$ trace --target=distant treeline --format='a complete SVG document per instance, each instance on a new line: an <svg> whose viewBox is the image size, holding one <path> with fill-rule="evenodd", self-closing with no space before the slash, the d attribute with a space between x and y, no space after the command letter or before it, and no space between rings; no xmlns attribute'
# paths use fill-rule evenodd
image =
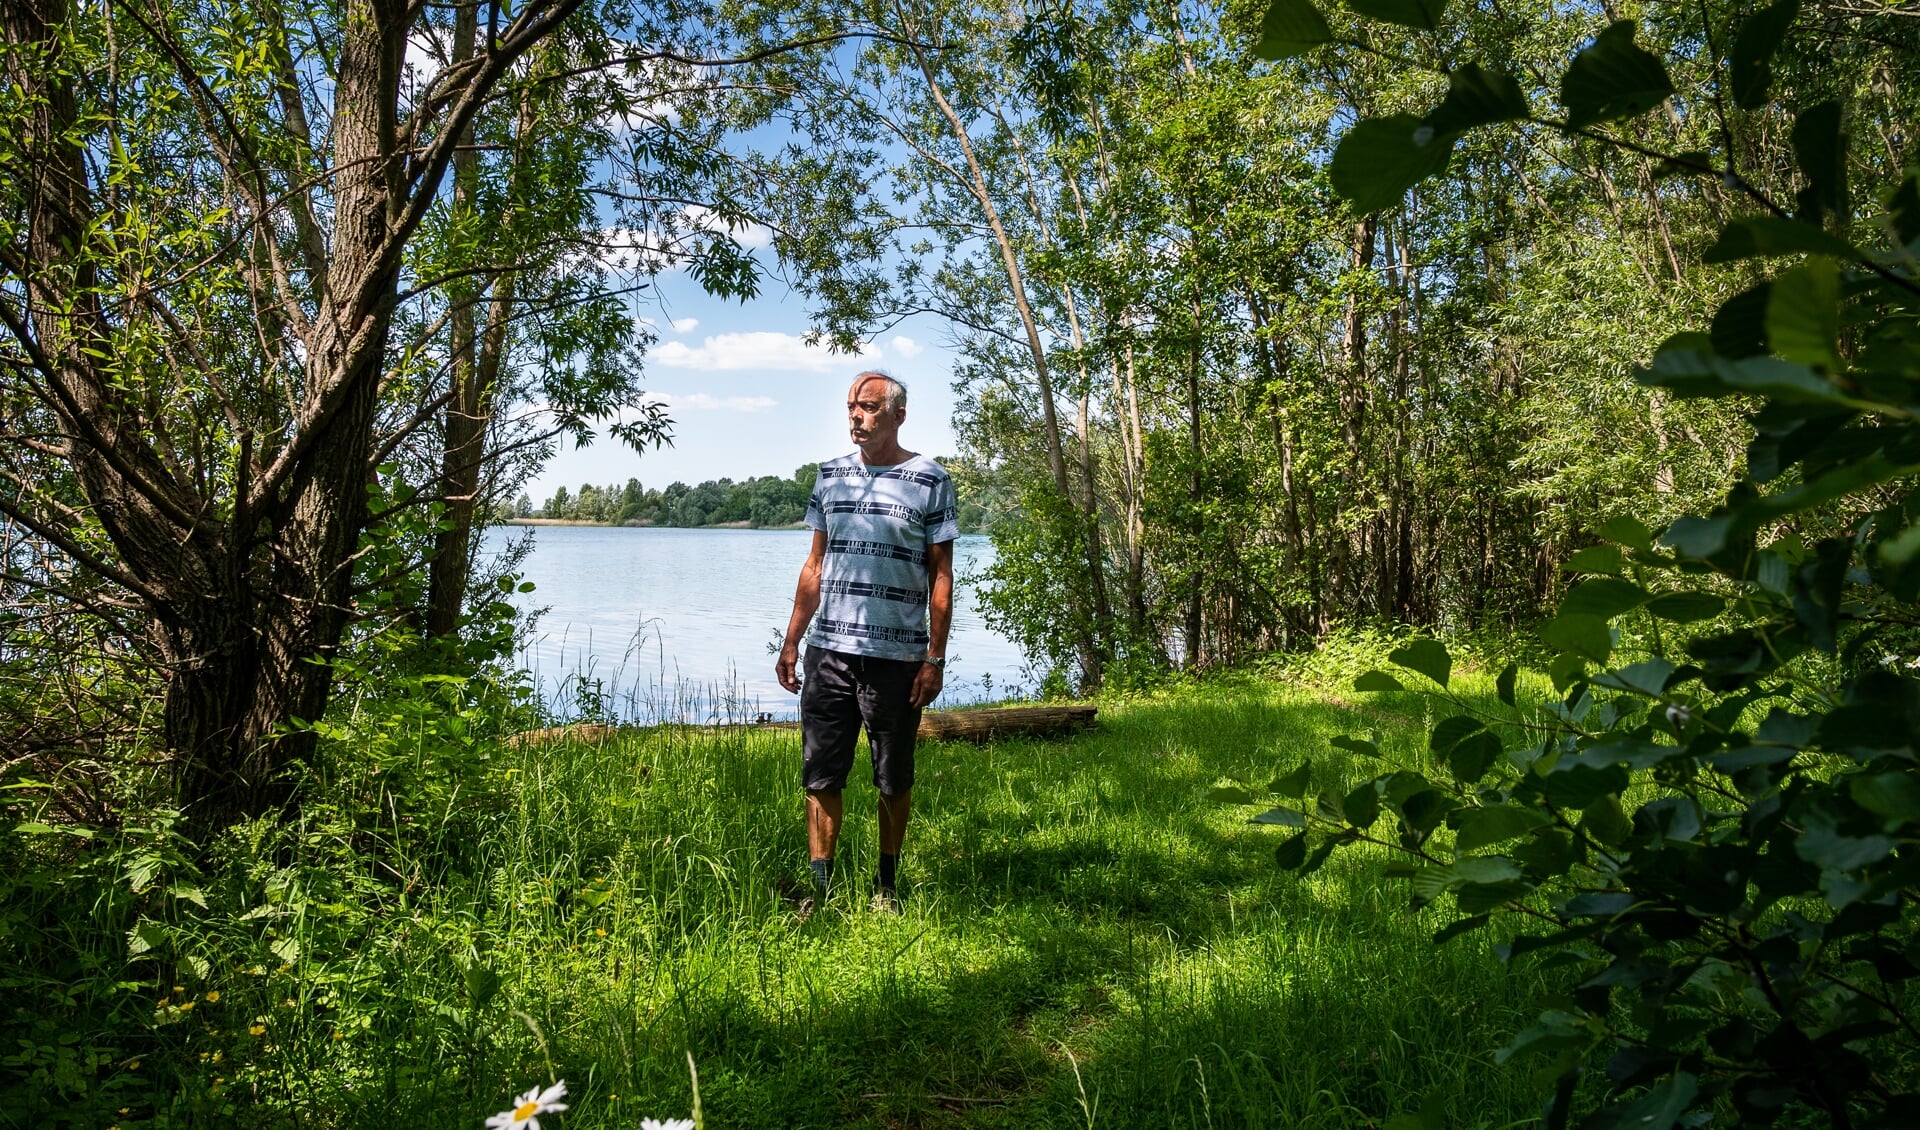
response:
<svg viewBox="0 0 1920 1130"><path fill-rule="evenodd" d="M801 525L818 469L817 462L798 467L791 477L764 476L738 482L725 478L692 486L677 481L662 489L645 488L637 478L629 478L624 486L584 484L575 492L563 486L537 508L525 493L517 500L511 517L556 519L615 525L697 527L741 524L758 529ZM955 477L960 503L959 522L964 533L988 531L1005 509L994 475L958 459L940 460Z"/></svg>

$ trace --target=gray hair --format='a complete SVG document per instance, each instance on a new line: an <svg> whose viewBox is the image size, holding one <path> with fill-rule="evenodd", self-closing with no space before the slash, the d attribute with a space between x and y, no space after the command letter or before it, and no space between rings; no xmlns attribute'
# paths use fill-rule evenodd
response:
<svg viewBox="0 0 1920 1130"><path fill-rule="evenodd" d="M886 372L878 370L867 370L856 375L855 382L856 386L869 378L880 379L888 383L887 407L889 411L905 408L907 404L908 394L907 386L899 379Z"/></svg>

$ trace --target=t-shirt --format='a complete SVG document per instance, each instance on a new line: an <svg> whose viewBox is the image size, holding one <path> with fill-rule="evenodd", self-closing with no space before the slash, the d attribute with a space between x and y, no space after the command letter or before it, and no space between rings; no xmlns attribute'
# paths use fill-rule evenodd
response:
<svg viewBox="0 0 1920 1130"><path fill-rule="evenodd" d="M828 535L821 577L821 602L808 644L830 650L890 659L917 660L925 658L929 640L927 617L930 581L927 547L951 541L958 537L956 496L949 475L936 461L918 454L893 467L866 466L857 452L822 464L807 509L805 524Z"/></svg>

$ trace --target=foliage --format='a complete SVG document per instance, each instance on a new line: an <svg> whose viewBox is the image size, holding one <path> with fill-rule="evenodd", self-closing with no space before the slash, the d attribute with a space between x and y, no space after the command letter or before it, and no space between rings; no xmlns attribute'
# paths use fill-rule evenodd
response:
<svg viewBox="0 0 1920 1130"><path fill-rule="evenodd" d="M1764 1123L1816 1109L1836 1125L1908 1123L1920 1117L1920 1037L1907 988L1920 969L1915 851L1920 850L1920 683L1912 672L1920 539L1920 351L1920 173L1901 174L1855 223L1836 102L1795 99L1791 129L1801 188L1789 207L1744 177L1732 152L1664 155L1677 171L1715 177L1759 212L1728 221L1705 257L1711 263L1793 257L1718 307L1710 333L1674 334L1636 376L1673 396L1754 404L1744 477L1711 513L1673 520L1658 537L1634 518L1612 518L1566 565L1582 576L1538 634L1554 651L1551 696L1531 693L1510 664L1496 680L1501 709L1477 708L1453 691L1453 655L1441 642L1414 639L1392 653L1439 718L1419 759L1387 757L1372 739L1337 737L1334 746L1387 761L1387 772L1315 796L1311 766L1291 767L1272 787L1289 801L1254 819L1301 830L1276 849L1284 867L1311 872L1342 844L1379 843L1399 851L1415 908L1449 895L1462 916L1435 935L1441 943L1503 920L1516 930L1501 951L1510 961L1535 956L1579 982L1498 1056L1535 1059L1554 1090L1546 1122L1564 1126L1578 1107L1599 1106L1582 1125L1654 1127L1721 1121ZM1462 61L1434 111L1358 122L1335 154L1336 183L1362 207L1384 207L1446 166L1443 151L1470 129L1535 115L1513 77ZM1639 143L1595 126L1648 113L1675 90L1665 65L1624 21L1611 24L1574 57L1559 88L1565 119L1533 119L1616 146ZM1707 39L1734 43L1730 101L1757 113L1772 112L1766 75L1796 10L1789 1L1738 19L1708 13ZM1354 688L1403 700L1403 679L1374 670ZM1281 27L1310 25L1308 0L1280 0ZM1383 5L1372 15L1411 24L1415 10ZM1603 1084L1583 1090L1583 1068L1604 1062Z"/></svg>
<svg viewBox="0 0 1920 1130"><path fill-rule="evenodd" d="M1381 912L1378 862L1329 867L1304 882L1270 867L1265 837L1197 798L1199 787L1272 756L1302 756L1333 734L1373 721L1388 741L1414 741L1415 720L1325 702L1320 690L1229 679L1102 704L1103 728L1068 740L924 746L899 919L864 912L875 834L866 782L855 783L842 850L847 891L801 928L778 891L805 873L805 829L793 795L791 731L667 726L591 741L506 742L447 720L478 705L496 713L502 688L419 679L371 652L329 718L318 771L299 815L237 826L203 853L167 829L168 813L129 804L124 824L47 832L33 799L1 793L0 1101L15 1120L54 1127L477 1125L533 1081L568 1080L566 1127L623 1127L692 1107L686 1053L693 1052L709 1127L935 1124L1013 1130L1085 1128L1085 1102L1105 1125L1287 1125L1327 1130L1378 1121L1422 1095L1464 1125L1522 1119L1536 1098L1524 1077L1486 1073L1477 1050L1555 987L1552 977L1498 966L1474 943L1436 952L1417 924Z"/></svg>

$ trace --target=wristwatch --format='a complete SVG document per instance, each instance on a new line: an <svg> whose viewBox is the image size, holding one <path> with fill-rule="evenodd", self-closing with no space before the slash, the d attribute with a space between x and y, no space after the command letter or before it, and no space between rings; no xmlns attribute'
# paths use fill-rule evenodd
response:
<svg viewBox="0 0 1920 1130"><path fill-rule="evenodd" d="M943 656L928 656L923 659L924 663L933 667L937 670L944 672L944 668L946 664L946 658Z"/></svg>

